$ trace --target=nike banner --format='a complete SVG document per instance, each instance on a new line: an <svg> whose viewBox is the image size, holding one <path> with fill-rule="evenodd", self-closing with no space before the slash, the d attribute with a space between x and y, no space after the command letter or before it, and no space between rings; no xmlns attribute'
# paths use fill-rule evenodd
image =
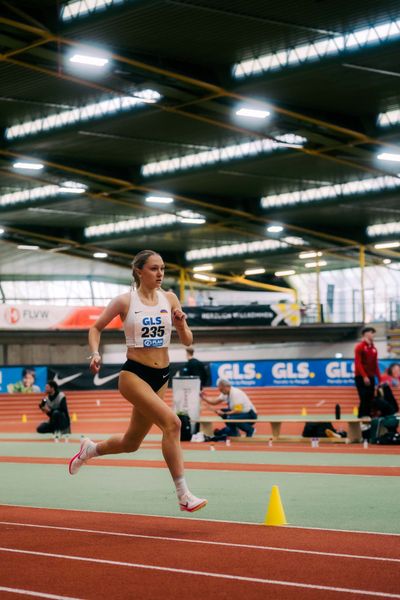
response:
<svg viewBox="0 0 400 600"><path fill-rule="evenodd" d="M48 377L56 381L63 391L74 390L116 390L118 387L118 378L120 370L120 365L102 365L99 373L93 376L90 372L87 364L83 365L52 365L48 369Z"/></svg>

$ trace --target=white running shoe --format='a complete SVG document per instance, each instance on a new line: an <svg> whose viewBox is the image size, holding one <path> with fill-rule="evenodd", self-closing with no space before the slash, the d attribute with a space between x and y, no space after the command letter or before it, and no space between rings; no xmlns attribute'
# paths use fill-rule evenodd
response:
<svg viewBox="0 0 400 600"><path fill-rule="evenodd" d="M179 506L181 511L194 512L201 509L207 505L208 500L195 497L192 493L188 492L182 496L179 500Z"/></svg>
<svg viewBox="0 0 400 600"><path fill-rule="evenodd" d="M78 471L88 460L94 456L94 454L88 455L88 449L93 447L96 445L88 438L84 438L81 443L80 449L78 453L70 460L69 465L69 473L74 476Z"/></svg>

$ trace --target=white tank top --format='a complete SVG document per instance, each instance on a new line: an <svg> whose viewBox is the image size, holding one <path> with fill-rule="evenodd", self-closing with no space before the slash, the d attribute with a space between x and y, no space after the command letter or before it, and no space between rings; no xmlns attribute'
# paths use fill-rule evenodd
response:
<svg viewBox="0 0 400 600"><path fill-rule="evenodd" d="M161 291L156 290L158 301L155 306L149 306L142 303L136 290L131 290L130 303L127 315L124 322L124 329L127 347L132 347L136 348L143 347L151 347L160 348L169 346L172 328L171 307L170 303L166 295Z"/></svg>

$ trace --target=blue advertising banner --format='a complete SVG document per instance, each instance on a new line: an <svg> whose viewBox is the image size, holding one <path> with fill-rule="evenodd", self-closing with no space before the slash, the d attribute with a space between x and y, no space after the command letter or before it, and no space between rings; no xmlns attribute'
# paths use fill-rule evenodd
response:
<svg viewBox="0 0 400 600"><path fill-rule="evenodd" d="M210 362L211 380L211 385L216 387L217 379L222 378L229 380L233 385L246 387L265 386L354 386L354 361L350 359L312 359L310 360L282 360L219 362ZM388 360L379 361L381 372L385 370L392 361Z"/></svg>
<svg viewBox="0 0 400 600"><path fill-rule="evenodd" d="M33 367L0 367L0 393L36 393L44 391L47 380L47 367L41 366L37 366Z"/></svg>

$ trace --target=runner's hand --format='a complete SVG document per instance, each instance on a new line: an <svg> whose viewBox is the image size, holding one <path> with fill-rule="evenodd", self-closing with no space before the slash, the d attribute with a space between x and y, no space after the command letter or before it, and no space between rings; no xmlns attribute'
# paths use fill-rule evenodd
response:
<svg viewBox="0 0 400 600"><path fill-rule="evenodd" d="M176 329L181 329L184 327L186 320L186 314L180 309L174 309L172 317L173 323Z"/></svg>
<svg viewBox="0 0 400 600"><path fill-rule="evenodd" d="M92 374L96 374L100 371L101 361L101 357L98 355L94 356L93 356L91 360L89 365L89 369Z"/></svg>

